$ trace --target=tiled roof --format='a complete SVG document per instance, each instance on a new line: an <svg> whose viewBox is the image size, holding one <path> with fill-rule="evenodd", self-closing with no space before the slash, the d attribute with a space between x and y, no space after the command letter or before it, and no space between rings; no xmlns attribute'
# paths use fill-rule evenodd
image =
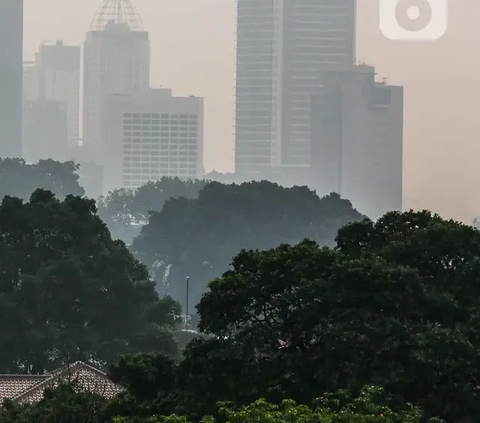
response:
<svg viewBox="0 0 480 423"><path fill-rule="evenodd" d="M50 377L47 375L36 376L26 375L0 375L0 399L12 399L16 397L16 396L38 384L44 380Z"/></svg>
<svg viewBox="0 0 480 423"><path fill-rule="evenodd" d="M100 394L105 397L110 398L123 390L121 387L111 382L105 373L89 365L82 362L77 362L69 366L64 367L44 375L0 375L0 400L9 399L22 403L30 403L38 401L42 399L45 389L56 385L60 382L76 381L83 389Z"/></svg>

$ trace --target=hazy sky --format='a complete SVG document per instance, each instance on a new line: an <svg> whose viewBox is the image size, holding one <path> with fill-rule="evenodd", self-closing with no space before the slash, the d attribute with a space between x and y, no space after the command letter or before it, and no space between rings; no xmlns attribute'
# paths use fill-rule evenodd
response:
<svg viewBox="0 0 480 423"><path fill-rule="evenodd" d="M480 215L480 169L478 165L480 124L480 27L479 23L480 3L475 0L450 0L448 32L441 40L433 43L406 42L393 42L384 38L378 28L378 0L358 0L357 59L376 65L379 76L389 77L389 83L405 85L404 192L405 207L430 209L443 215L470 222L473 216ZM196 95L205 97L205 168L226 171L233 171L233 130L235 42L235 0L133 0L150 35L152 50L152 85L170 87L179 95ZM31 60L41 42L61 39L70 44L82 44L100 0L25 0L25 60Z"/></svg>

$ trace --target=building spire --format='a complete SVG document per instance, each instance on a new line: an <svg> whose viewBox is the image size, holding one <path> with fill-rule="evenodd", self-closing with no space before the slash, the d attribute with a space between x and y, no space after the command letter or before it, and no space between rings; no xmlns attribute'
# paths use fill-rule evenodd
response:
<svg viewBox="0 0 480 423"><path fill-rule="evenodd" d="M103 2L95 14L91 24L91 31L103 31L107 25L111 23L118 24L126 24L131 31L143 31L143 24L139 14L130 0L103 0Z"/></svg>

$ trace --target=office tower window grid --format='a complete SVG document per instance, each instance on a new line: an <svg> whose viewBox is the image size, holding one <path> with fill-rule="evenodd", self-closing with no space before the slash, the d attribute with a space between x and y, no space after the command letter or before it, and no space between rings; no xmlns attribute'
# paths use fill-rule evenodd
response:
<svg viewBox="0 0 480 423"><path fill-rule="evenodd" d="M134 188L138 187L152 180L157 180L164 176L177 176L181 178L193 178L197 177L198 147L198 129L197 116L192 114L124 113L123 118L123 186Z"/></svg>
<svg viewBox="0 0 480 423"><path fill-rule="evenodd" d="M236 83L235 162L237 172L244 174L262 174L272 168L285 166L308 167L310 163L310 98L321 91L320 76L322 69L334 66L352 66L355 60L355 0L237 0Z"/></svg>

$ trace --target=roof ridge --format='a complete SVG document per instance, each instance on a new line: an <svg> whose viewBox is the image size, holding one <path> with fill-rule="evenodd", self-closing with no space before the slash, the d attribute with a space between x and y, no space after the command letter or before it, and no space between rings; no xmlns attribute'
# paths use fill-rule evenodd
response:
<svg viewBox="0 0 480 423"><path fill-rule="evenodd" d="M108 374L105 372L89 364L82 361L77 361L71 366L82 366L88 369L93 371L98 374L103 376L108 377Z"/></svg>
<svg viewBox="0 0 480 423"><path fill-rule="evenodd" d="M84 367L95 372L104 376L108 376L106 373L95 367L82 361L76 361L72 363L64 365L61 367L46 373L46 375L50 375L52 376L67 370L70 369L80 367Z"/></svg>
<svg viewBox="0 0 480 423"><path fill-rule="evenodd" d="M13 398L13 401L17 401L20 400L34 391L35 391L41 387L47 385L53 380L60 378L62 374L66 372L75 368L82 367L94 372L103 377L108 378L108 375L100 370L92 366L81 361L77 361L72 364L63 366L55 371L46 374L47 378L40 381L24 391L19 394Z"/></svg>

